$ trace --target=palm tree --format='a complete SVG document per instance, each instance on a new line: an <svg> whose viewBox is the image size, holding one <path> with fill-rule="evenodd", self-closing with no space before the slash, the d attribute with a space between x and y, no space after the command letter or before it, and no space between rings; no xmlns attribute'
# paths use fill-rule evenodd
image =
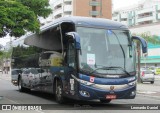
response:
<svg viewBox="0 0 160 113"><path fill-rule="evenodd" d="M139 34L135 34L133 35L139 36L143 38L149 43L151 43L155 45L160 44L160 38L158 36L154 35L153 36L149 33L151 32L146 32ZM137 53L138 57L138 84L141 80L140 79L140 63L141 51L140 42L138 41L136 41L137 45L137 51L138 55ZM143 55L146 57L147 55L148 54Z"/></svg>

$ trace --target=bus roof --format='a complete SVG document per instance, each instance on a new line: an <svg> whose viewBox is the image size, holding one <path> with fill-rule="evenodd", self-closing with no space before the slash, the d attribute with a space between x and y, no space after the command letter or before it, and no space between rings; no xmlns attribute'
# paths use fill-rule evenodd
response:
<svg viewBox="0 0 160 113"><path fill-rule="evenodd" d="M100 18L83 17L75 16L71 16L69 17L64 17L57 19L56 20L45 25L41 27L41 32L45 31L59 24L60 23L67 22L72 23L78 26L95 27L101 28L112 29L127 29L129 28L125 25L119 22L116 22L112 20Z"/></svg>

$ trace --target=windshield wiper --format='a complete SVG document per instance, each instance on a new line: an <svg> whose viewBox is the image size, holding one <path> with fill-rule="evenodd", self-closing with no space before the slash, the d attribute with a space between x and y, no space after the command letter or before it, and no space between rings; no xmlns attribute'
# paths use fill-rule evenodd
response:
<svg viewBox="0 0 160 113"><path fill-rule="evenodd" d="M126 73L126 74L130 76L130 75L124 68L120 67L113 67L115 66L108 67L104 66L100 68L98 68L89 73L90 74L91 74L100 69L107 70L118 70L119 69Z"/></svg>
<svg viewBox="0 0 160 113"><path fill-rule="evenodd" d="M125 70L126 60L125 62L126 59L125 52L122 46L118 37L115 32L112 31L112 32L116 37L118 42L123 54L124 60L124 68Z"/></svg>

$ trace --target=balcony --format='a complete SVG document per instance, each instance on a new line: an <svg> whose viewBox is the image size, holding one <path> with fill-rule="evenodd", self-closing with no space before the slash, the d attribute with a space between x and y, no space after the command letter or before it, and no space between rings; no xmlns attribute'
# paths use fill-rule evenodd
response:
<svg viewBox="0 0 160 113"><path fill-rule="evenodd" d="M89 12L91 16L99 16L100 12L98 11L91 11Z"/></svg>
<svg viewBox="0 0 160 113"><path fill-rule="evenodd" d="M100 6L100 2L96 1L90 1L89 5L92 6Z"/></svg>
<svg viewBox="0 0 160 113"><path fill-rule="evenodd" d="M64 2L72 2L72 0L64 0Z"/></svg>
<svg viewBox="0 0 160 113"><path fill-rule="evenodd" d="M153 16L146 16L142 18L138 18L137 21L139 23L147 21L152 21L154 19Z"/></svg>
<svg viewBox="0 0 160 113"><path fill-rule="evenodd" d="M59 15L63 13L63 11L61 7L60 9L54 10L53 16Z"/></svg>
<svg viewBox="0 0 160 113"><path fill-rule="evenodd" d="M144 9L137 11L137 14L140 15L146 13L148 13L153 12L153 8L147 8L145 9Z"/></svg>
<svg viewBox="0 0 160 113"><path fill-rule="evenodd" d="M57 1L53 3L53 7L55 7L62 4L63 2L63 0L57 0Z"/></svg>
<svg viewBox="0 0 160 113"><path fill-rule="evenodd" d="M64 8L64 12L72 11L73 9L72 5L65 5Z"/></svg>
<svg viewBox="0 0 160 113"><path fill-rule="evenodd" d="M122 14L121 13L121 18L128 18L128 14L126 13Z"/></svg>
<svg viewBox="0 0 160 113"><path fill-rule="evenodd" d="M158 5L157 10L160 11L160 5Z"/></svg>
<svg viewBox="0 0 160 113"><path fill-rule="evenodd" d="M158 15L158 19L160 19L160 12Z"/></svg>

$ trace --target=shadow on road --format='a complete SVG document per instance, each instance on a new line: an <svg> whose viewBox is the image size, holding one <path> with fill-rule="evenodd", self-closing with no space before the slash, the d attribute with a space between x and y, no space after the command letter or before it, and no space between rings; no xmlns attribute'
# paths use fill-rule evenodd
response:
<svg viewBox="0 0 160 113"><path fill-rule="evenodd" d="M83 101L70 99L66 99L66 102L63 104L57 104L59 103L53 104L47 104L41 105L45 108L43 109L50 110L59 110L72 109L81 110L85 109L83 110L88 109L95 109L95 110L99 109L104 110L102 109L107 110L105 109L114 110L122 110L127 109L125 110L130 110L130 105L124 104L113 104L112 102L110 103L102 103L98 100L90 101ZM35 96L51 101L56 102L55 98L56 97L52 94L36 91L25 91L27 92L23 92L34 96ZM37 104L39 104L38 102Z"/></svg>

